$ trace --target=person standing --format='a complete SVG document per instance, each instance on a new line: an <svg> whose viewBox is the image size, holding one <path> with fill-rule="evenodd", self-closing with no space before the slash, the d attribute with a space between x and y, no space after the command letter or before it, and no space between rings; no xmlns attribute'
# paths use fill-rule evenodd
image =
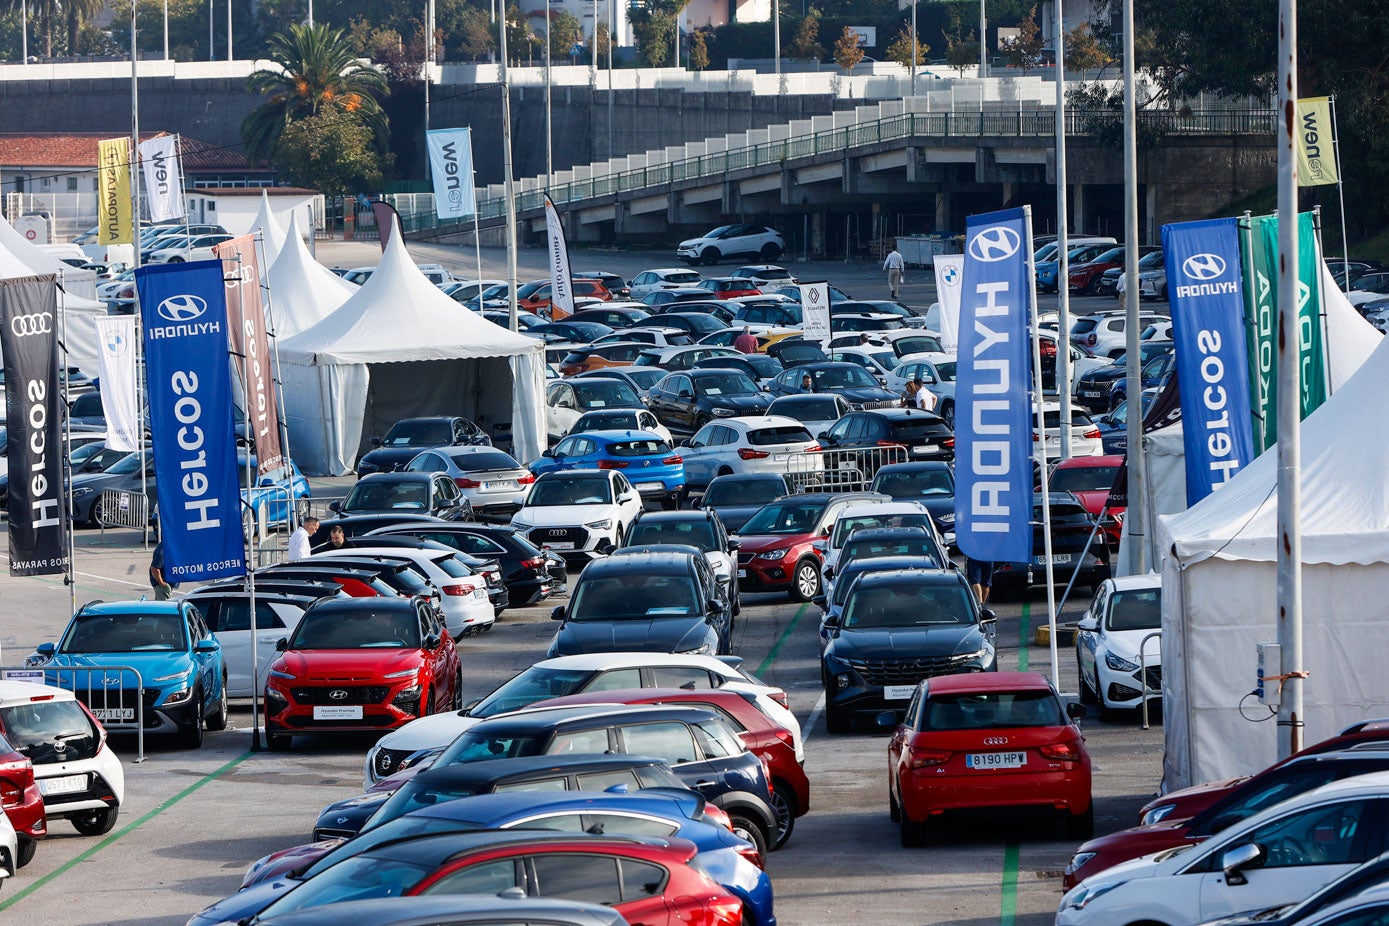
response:
<svg viewBox="0 0 1389 926"><path fill-rule="evenodd" d="M1118 301L1118 307L1120 311L1124 311L1126 307L1127 274L1122 270L1116 282L1116 293Z"/></svg>
<svg viewBox="0 0 1389 926"><path fill-rule="evenodd" d="M346 547L346 538L344 528L340 525L333 525L330 529L328 540L317 545L314 549L315 553L319 552L340 550Z"/></svg>
<svg viewBox="0 0 1389 926"><path fill-rule="evenodd" d="M288 544L288 562L294 562L308 558L311 554L311 534L318 530L320 523L316 517L308 516L291 535Z"/></svg>
<svg viewBox="0 0 1389 926"><path fill-rule="evenodd" d="M734 348L744 354L750 354L758 352L758 338L750 332L750 326L746 325L742 328L742 333L737 337L733 343Z"/></svg>
<svg viewBox="0 0 1389 926"><path fill-rule="evenodd" d="M967 580L981 605L988 603L991 588L994 566L992 562L976 560L967 557L966 568Z"/></svg>
<svg viewBox="0 0 1389 926"><path fill-rule="evenodd" d="M156 601L170 600L174 585L166 580L164 573L165 566L162 540L154 548L149 569L149 577Z"/></svg>
<svg viewBox="0 0 1389 926"><path fill-rule="evenodd" d="M917 386L914 395L914 402L916 407L922 410L930 412L935 410L938 399L936 395L928 389L920 379L911 381Z"/></svg>
<svg viewBox="0 0 1389 926"><path fill-rule="evenodd" d="M887 255L883 264L883 268L887 273L891 298L895 300L899 298L900 286L903 280L904 259L895 246Z"/></svg>

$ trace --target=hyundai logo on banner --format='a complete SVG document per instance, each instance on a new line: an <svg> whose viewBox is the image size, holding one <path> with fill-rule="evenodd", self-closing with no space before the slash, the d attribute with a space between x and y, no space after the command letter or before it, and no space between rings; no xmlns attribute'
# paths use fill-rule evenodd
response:
<svg viewBox="0 0 1389 926"><path fill-rule="evenodd" d="M1029 329L1032 268L1023 244L1030 236L1024 210L1012 209L968 218L961 290L956 396L956 535L959 548L972 559L993 562L1031 562L1033 544L1031 523L1033 502Z"/></svg>
<svg viewBox="0 0 1389 926"><path fill-rule="evenodd" d="M220 321L214 318L201 322L196 321L205 315L208 309L208 301L202 297L192 294L183 293L168 297L158 303L156 313L159 318L172 324L160 325L153 319L145 319L147 337L151 340L220 332L222 328Z"/></svg>

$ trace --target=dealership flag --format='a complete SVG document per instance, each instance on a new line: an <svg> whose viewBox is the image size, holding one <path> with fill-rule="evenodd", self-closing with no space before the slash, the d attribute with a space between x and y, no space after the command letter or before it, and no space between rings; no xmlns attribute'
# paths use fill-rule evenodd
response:
<svg viewBox="0 0 1389 926"><path fill-rule="evenodd" d="M974 560L995 562L1031 562L1033 549L1032 513L1033 505L1030 338L1030 260L1025 246L1029 238L1028 218L1021 208L968 217L961 286L960 337L957 356L956 469L956 538L961 551Z"/></svg>
<svg viewBox="0 0 1389 926"><path fill-rule="evenodd" d="M551 284L551 320L557 321L572 315L574 311L574 300L569 260L563 227L557 210L547 193L544 198L548 245L548 260Z"/></svg>
<svg viewBox="0 0 1389 926"><path fill-rule="evenodd" d="M131 170L132 152L129 138L122 137L98 142L99 244L106 245L134 242L131 208Z"/></svg>
<svg viewBox="0 0 1389 926"><path fill-rule="evenodd" d="M942 346L947 353L952 353L957 350L959 338L959 320L961 300L961 285L963 270L963 255L933 255L938 300L940 308L940 331Z"/></svg>
<svg viewBox="0 0 1389 926"><path fill-rule="evenodd" d="M1297 166L1299 186L1311 186L1335 184L1339 179L1338 161L1334 147L1332 100L1328 97L1305 98L1297 101Z"/></svg>
<svg viewBox="0 0 1389 926"><path fill-rule="evenodd" d="M136 329L134 315L96 317L95 324L98 341L98 359L101 389L100 396L107 429L106 446L111 449L133 452L138 451L140 438L137 390L136 345Z"/></svg>
<svg viewBox="0 0 1389 926"><path fill-rule="evenodd" d="M61 574L68 570L68 524L63 496L62 403L59 381L56 277L45 275L0 280L0 348L3 352L6 389L7 455L9 478L8 523L10 574L17 576Z"/></svg>
<svg viewBox="0 0 1389 926"><path fill-rule="evenodd" d="M434 195L436 216L440 219L455 219L474 214L476 210L474 192L470 128L462 128L431 130L426 133Z"/></svg>
<svg viewBox="0 0 1389 926"><path fill-rule="evenodd" d="M138 146L151 222L156 223L185 217L186 212L182 188L182 174L179 135L163 135L144 141Z"/></svg>
<svg viewBox="0 0 1389 926"><path fill-rule="evenodd" d="M802 307L802 335L806 341L818 343L825 348L832 336L830 315L829 282L817 282L799 284Z"/></svg>
<svg viewBox="0 0 1389 926"><path fill-rule="evenodd" d="M255 238L251 235L244 235L213 246L213 253L223 261L230 346L233 355L239 358L249 431L255 450L259 475L266 476L278 472L284 464L280 435L275 386L270 365L270 357Z"/></svg>

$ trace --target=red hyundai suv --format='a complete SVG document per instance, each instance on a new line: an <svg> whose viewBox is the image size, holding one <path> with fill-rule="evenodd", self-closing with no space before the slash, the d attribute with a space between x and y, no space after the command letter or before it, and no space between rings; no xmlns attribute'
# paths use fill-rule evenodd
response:
<svg viewBox="0 0 1389 926"><path fill-rule="evenodd" d="M32 860L38 840L47 834L45 808L40 788L35 778L32 761L16 749L0 734L0 806L18 835L18 854L15 867L23 867Z"/></svg>
<svg viewBox="0 0 1389 926"><path fill-rule="evenodd" d="M460 661L441 614L427 598L320 599L305 612L292 637L277 644L278 654L268 672L265 694L266 737L271 749L287 749L294 733L391 730L424 715L461 707Z"/></svg>
<svg viewBox="0 0 1389 926"><path fill-rule="evenodd" d="M814 542L828 536L831 527L841 512L850 505L876 501L891 501L890 497L876 493L847 492L843 493L810 493L787 496L765 505L751 516L739 531L738 572L737 578L740 591L753 593L785 590L795 601L809 601L820 593L822 554L813 547Z"/></svg>

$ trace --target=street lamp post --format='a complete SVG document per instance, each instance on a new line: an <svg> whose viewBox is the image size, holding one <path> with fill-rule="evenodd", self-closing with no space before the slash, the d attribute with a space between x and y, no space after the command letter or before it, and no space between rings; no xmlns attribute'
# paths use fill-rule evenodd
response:
<svg viewBox="0 0 1389 926"><path fill-rule="evenodd" d="M980 52L979 78L988 77L986 29L986 0L980 0L979 54Z"/></svg>
<svg viewBox="0 0 1389 926"><path fill-rule="evenodd" d="M912 0L911 13L911 53L910 84L911 94L914 98L917 93L917 66L918 62L917 29L917 0Z"/></svg>

